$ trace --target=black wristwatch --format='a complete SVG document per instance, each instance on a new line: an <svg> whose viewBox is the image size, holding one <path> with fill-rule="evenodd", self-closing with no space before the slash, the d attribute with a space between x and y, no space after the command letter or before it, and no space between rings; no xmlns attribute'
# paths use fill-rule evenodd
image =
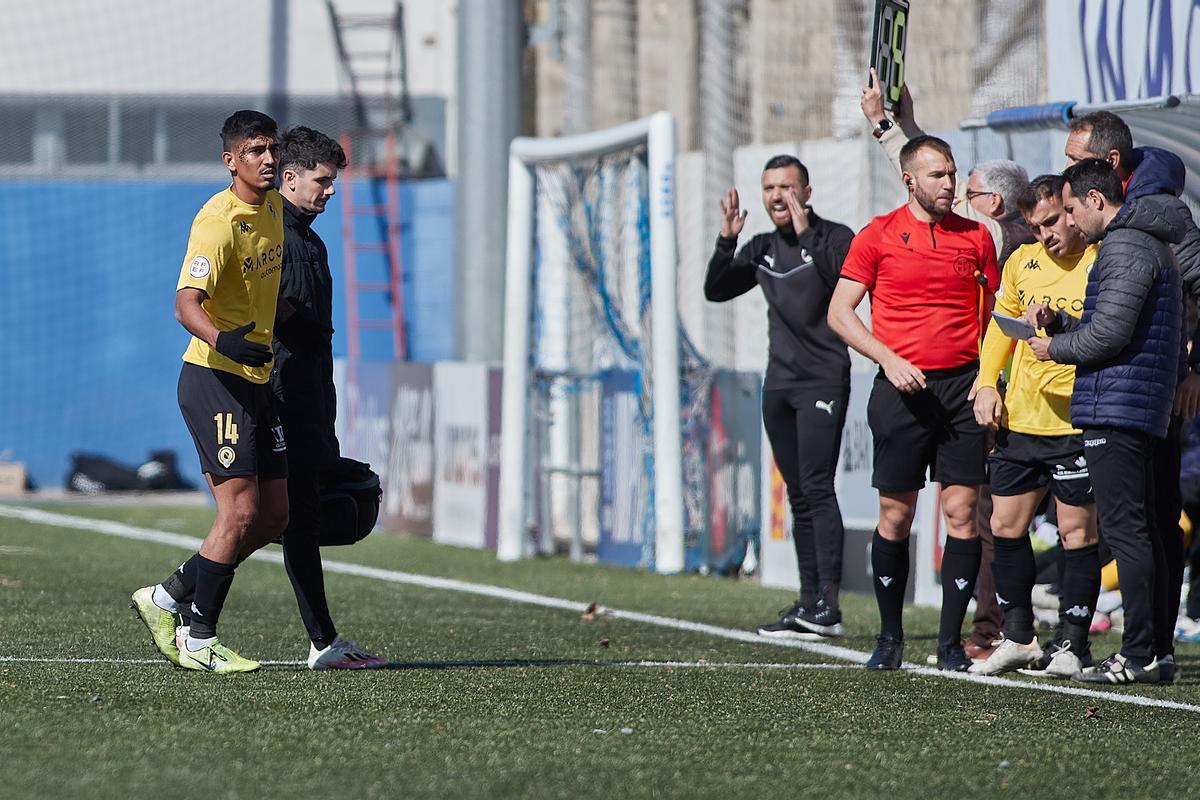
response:
<svg viewBox="0 0 1200 800"><path fill-rule="evenodd" d="M875 126L872 131L872 135L877 139L881 139L883 135L894 126L894 122L884 116Z"/></svg>

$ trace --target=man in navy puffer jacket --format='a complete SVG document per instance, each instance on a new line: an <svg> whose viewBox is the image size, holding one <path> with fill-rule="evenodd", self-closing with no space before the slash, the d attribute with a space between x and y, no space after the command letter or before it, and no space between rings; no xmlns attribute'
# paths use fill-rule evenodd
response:
<svg viewBox="0 0 1200 800"><path fill-rule="evenodd" d="M1121 651L1078 679L1101 683L1160 682L1161 673L1155 654L1155 549L1162 550L1151 501L1152 455L1155 441L1168 434L1175 391L1180 377L1183 334L1183 300L1178 265L1169 246L1179 240L1182 232L1163 215L1161 201L1151 196L1126 204L1120 179L1103 159L1086 159L1065 171L1064 209L1088 242L1103 241L1088 280L1083 317L1077 323L1044 307L1030 308L1029 316L1054 336L1031 338L1030 346L1039 358L1078 365L1071 407L1072 423L1083 430L1085 451L1104 535L1117 560L1125 609L1125 626Z"/></svg>
<svg viewBox="0 0 1200 800"><path fill-rule="evenodd" d="M1108 162L1124 185L1126 202L1153 197L1159 213L1182 233L1178 241L1171 245L1179 267L1184 288L1191 297L1200 303L1200 232L1187 205L1181 200L1186 172L1184 163L1175 153L1155 147L1134 148L1131 130L1119 116L1102 110L1073 119L1064 151L1068 167L1083 158L1098 157ZM1179 610L1180 595L1184 566L1183 538L1179 523L1182 502L1177 477L1180 473L1181 431L1184 420L1200 414L1200 326L1193 334L1189 368L1175 393L1174 417L1166 437L1156 441L1152 458L1153 480L1152 504L1162 547L1155 550L1156 568L1165 579L1156 581L1155 612L1156 637L1155 650L1165 682L1175 682L1182 676L1174 661L1174 642L1172 633Z"/></svg>

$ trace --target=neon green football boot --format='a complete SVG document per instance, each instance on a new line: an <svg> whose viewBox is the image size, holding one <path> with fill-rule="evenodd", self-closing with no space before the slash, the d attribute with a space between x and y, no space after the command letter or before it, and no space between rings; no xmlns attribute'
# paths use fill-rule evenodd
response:
<svg viewBox="0 0 1200 800"><path fill-rule="evenodd" d="M214 639L211 644L195 652L189 650L185 644L178 649L179 665L186 669L223 674L227 674L254 671L261 667L259 662L244 658Z"/></svg>
<svg viewBox="0 0 1200 800"><path fill-rule="evenodd" d="M154 644L160 652L168 661L176 666L180 666L179 649L176 644L176 629L177 621L174 613L161 608L153 602L154 585L139 589L132 595L130 606L148 629Z"/></svg>

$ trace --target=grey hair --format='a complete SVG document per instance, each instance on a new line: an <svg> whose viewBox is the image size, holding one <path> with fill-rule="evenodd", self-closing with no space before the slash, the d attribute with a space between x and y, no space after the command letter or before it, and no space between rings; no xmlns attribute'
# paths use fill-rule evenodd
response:
<svg viewBox="0 0 1200 800"><path fill-rule="evenodd" d="M1029 183L1029 178L1026 170L1018 164L1010 160L995 160L979 163L970 171L970 175L978 174L984 191L998 193L1003 203L1004 211L1008 213L1017 211L1017 199Z"/></svg>

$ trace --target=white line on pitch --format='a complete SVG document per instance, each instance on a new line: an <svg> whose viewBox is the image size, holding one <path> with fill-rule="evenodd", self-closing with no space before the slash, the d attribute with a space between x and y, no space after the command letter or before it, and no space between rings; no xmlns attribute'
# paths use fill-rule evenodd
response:
<svg viewBox="0 0 1200 800"><path fill-rule="evenodd" d="M480 661L397 661L390 664L392 668L418 669L425 668L433 669L502 666L557 667L598 667L688 669L742 669L798 671L809 670L834 670L854 668L849 664L817 663L788 663L677 661L617 661L564 659L560 662L550 659L532 660L526 664L519 659L507 659L496 662ZM35 664L68 664L143 665L168 666L164 659L37 657L0 656L0 663ZM302 666L307 663L302 660L260 660L263 666Z"/></svg>
<svg viewBox="0 0 1200 800"><path fill-rule="evenodd" d="M154 665L169 666L163 658L151 659L97 658L36 657L0 656L0 663L58 664L103 664L126 665ZM299 660L261 660L260 664L268 666L294 666L305 665L307 661Z"/></svg>
<svg viewBox="0 0 1200 800"><path fill-rule="evenodd" d="M331 560L323 561L324 571L370 578L391 583L454 591L542 607L582 613L589 607L586 603L495 586L384 569ZM750 632L668 617L618 609L605 608L606 615L616 618L758 645L788 647L858 664L866 663L868 653L819 642L764 638ZM197 550L203 540L195 537L132 526L121 523L62 514L29 508L0 505L0 516L41 524L96 532L125 539L170 545L189 550ZM906 664L906 671L920 675L958 680L985 685L1086 697L1127 704L1184 711L1200 714L1200 705L1196 705L1144 696L986 676L947 672ZM252 555L252 559L282 564L284 558L278 553L261 550Z"/></svg>

